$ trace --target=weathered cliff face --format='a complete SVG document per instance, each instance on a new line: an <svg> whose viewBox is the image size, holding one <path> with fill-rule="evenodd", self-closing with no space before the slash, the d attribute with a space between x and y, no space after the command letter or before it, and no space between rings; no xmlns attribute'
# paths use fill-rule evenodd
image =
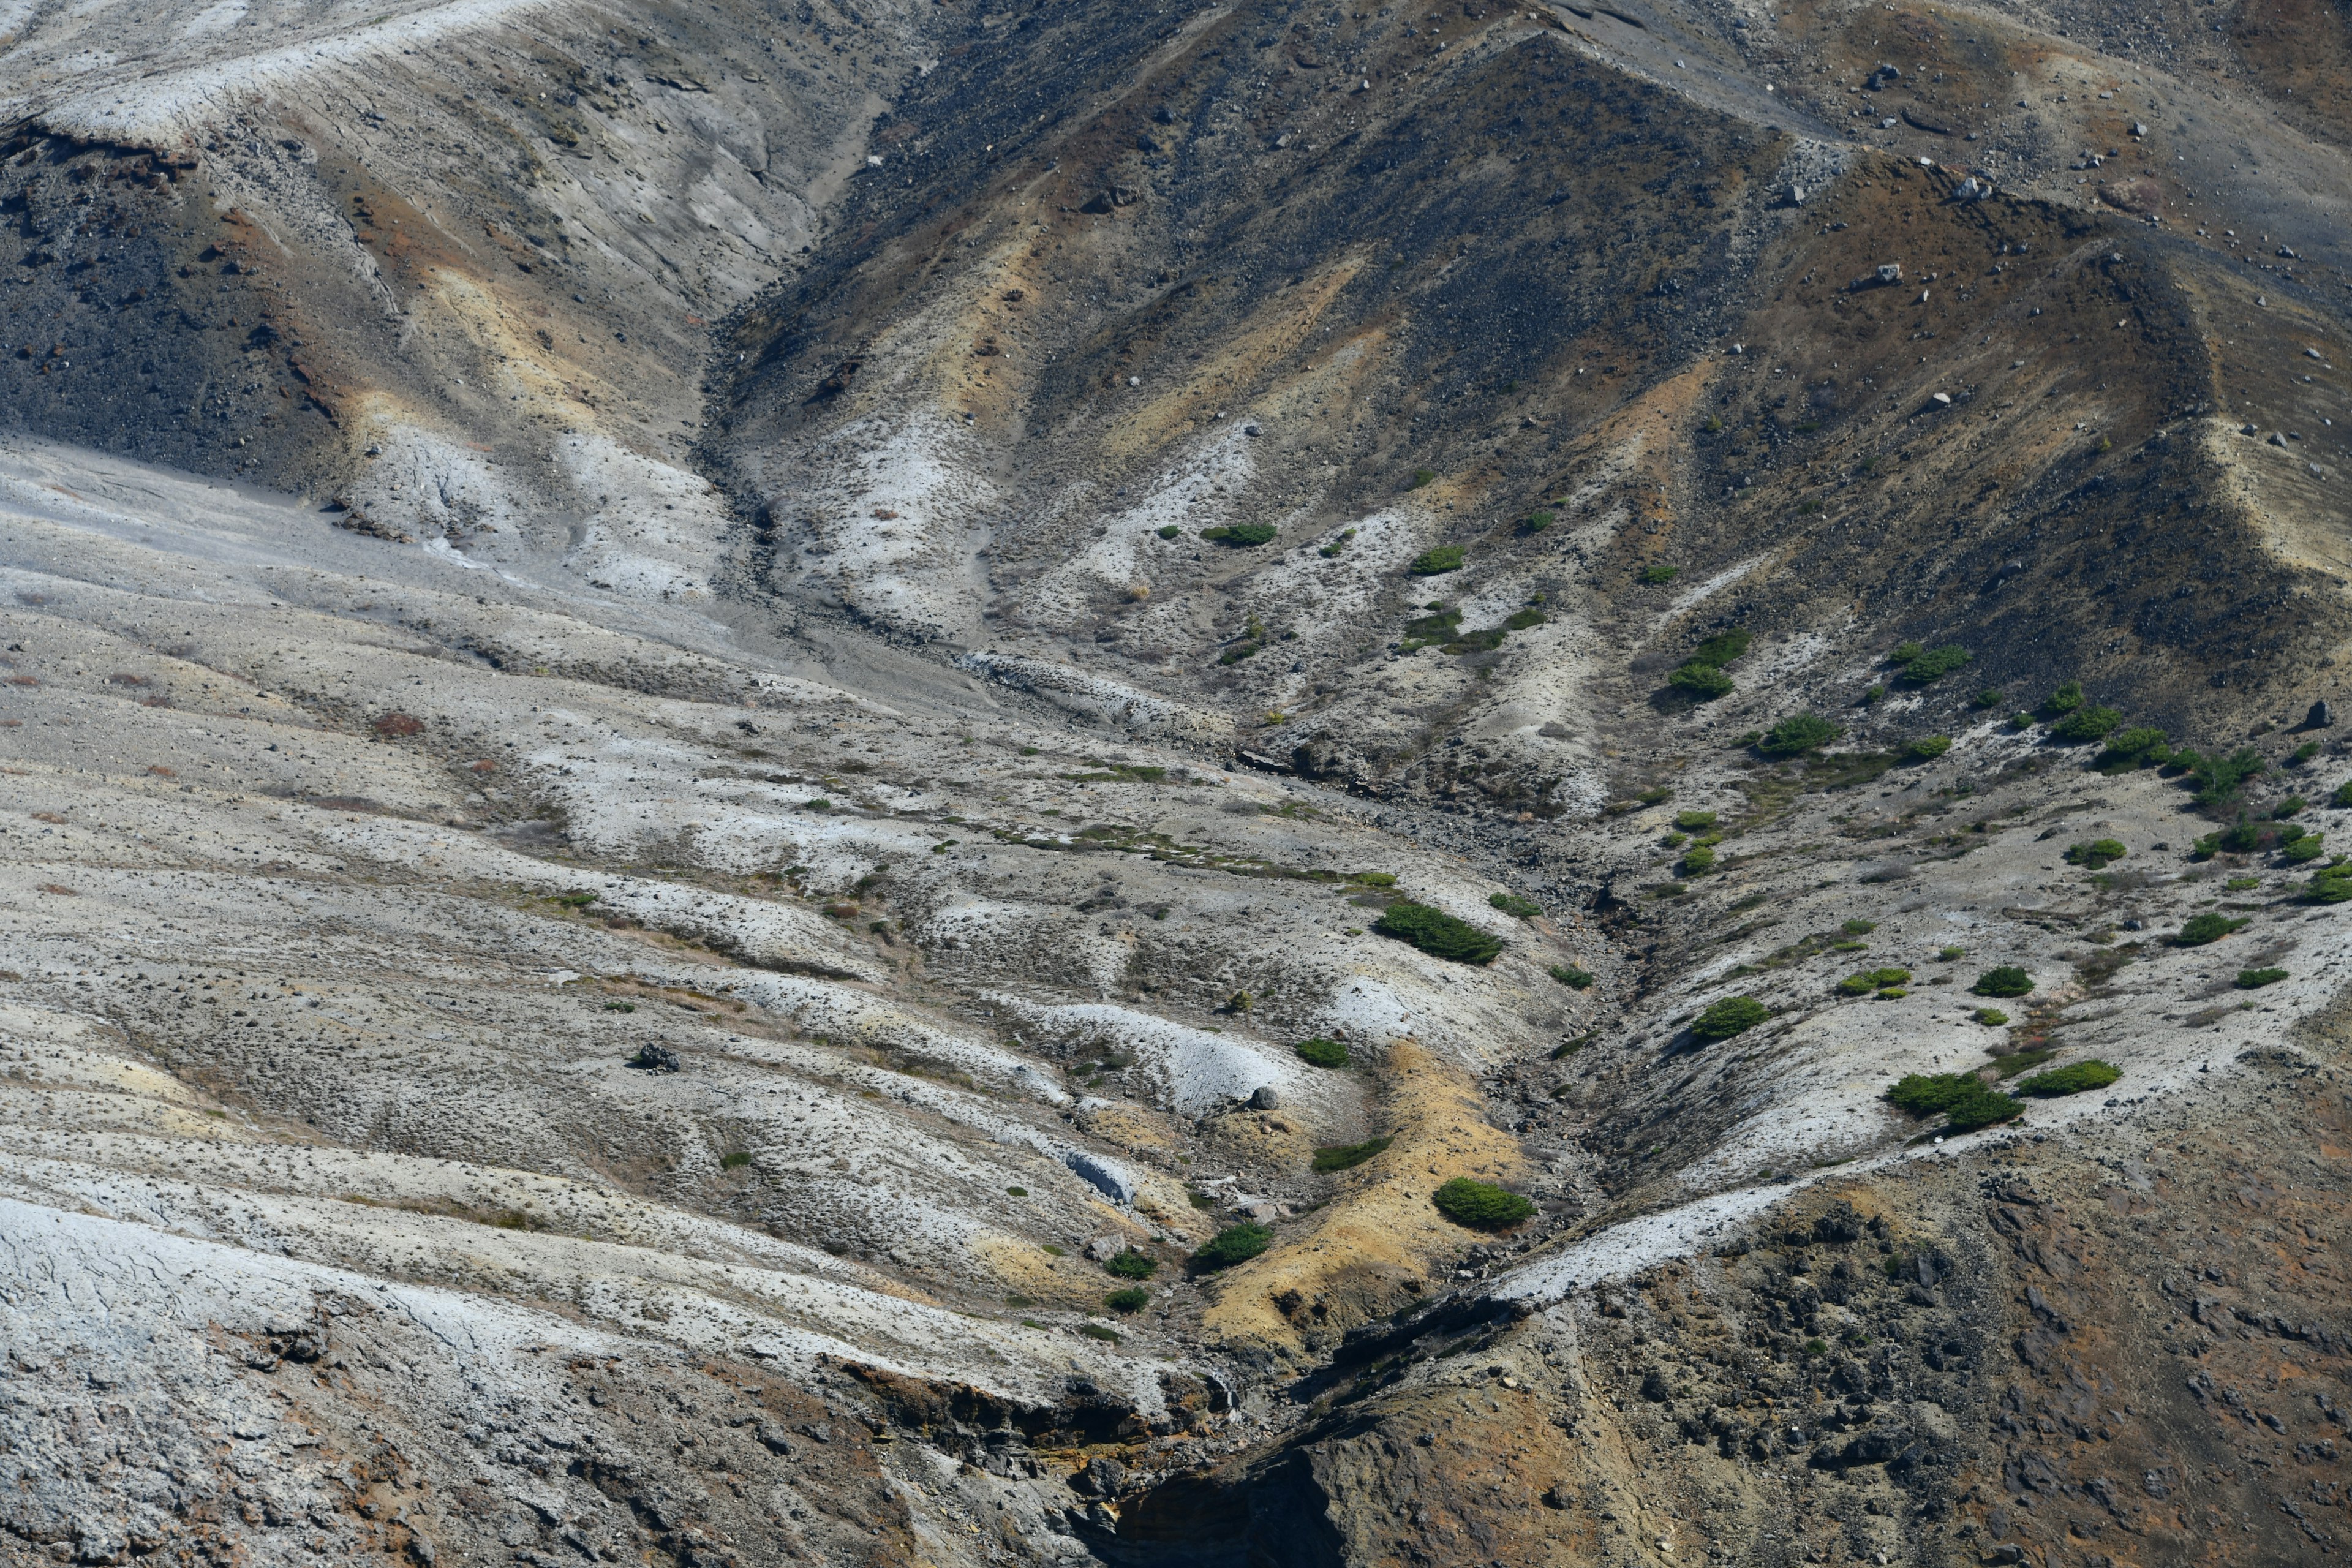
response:
<svg viewBox="0 0 2352 1568"><path fill-rule="evenodd" d="M0 279L0 1054L3 1551L28 1561L1339 1563L2317 1561L2340 1535L2342 1028L2336 648L2345 637L2338 16L2323 10L1404 9L377 4L1 12L0 217L21 249ZM2121 1070L1973 1129L1889 1105L1898 1078L1990 1093L2101 1061ZM1457 1177L1528 1201L1483 1229L1433 1202ZM1390 936L1416 905L1452 918L1454 948ZM1199 1249L1246 1224L1265 1248L1217 1268Z"/></svg>

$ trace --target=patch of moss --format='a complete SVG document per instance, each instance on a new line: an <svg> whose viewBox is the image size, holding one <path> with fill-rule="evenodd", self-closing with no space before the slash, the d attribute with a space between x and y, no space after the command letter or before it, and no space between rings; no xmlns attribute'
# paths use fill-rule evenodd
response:
<svg viewBox="0 0 2352 1568"><path fill-rule="evenodd" d="M1301 1059L1314 1066L1328 1068L1340 1068L1349 1066L1350 1057L1348 1047L1340 1042L1324 1037L1315 1037L1297 1043L1293 1049Z"/></svg>

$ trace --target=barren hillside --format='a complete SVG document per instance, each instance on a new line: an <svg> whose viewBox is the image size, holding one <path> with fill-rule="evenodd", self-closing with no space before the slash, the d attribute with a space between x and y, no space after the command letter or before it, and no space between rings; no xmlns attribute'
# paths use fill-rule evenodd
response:
<svg viewBox="0 0 2352 1568"><path fill-rule="evenodd" d="M1388 6L261 0L184 8L0 5L0 1562L1076 1564L2266 1563L2332 1558L2347 1522L2347 1031L2352 539L2337 359L2352 353L2345 13L2282 5Z"/></svg>

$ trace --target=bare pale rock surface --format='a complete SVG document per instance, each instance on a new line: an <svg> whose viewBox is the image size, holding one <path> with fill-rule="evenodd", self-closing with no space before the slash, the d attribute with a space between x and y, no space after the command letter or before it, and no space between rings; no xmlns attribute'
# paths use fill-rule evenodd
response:
<svg viewBox="0 0 2352 1568"><path fill-rule="evenodd" d="M2344 439L2352 31L2309 5L1381 8L294 1L179 8L0 5L0 1562L1316 1564L2317 1563L2347 1541L2345 1026L2352 770L2335 722L2352 622ZM1984 1126L1889 1102L1911 1075L1998 1098Z"/></svg>

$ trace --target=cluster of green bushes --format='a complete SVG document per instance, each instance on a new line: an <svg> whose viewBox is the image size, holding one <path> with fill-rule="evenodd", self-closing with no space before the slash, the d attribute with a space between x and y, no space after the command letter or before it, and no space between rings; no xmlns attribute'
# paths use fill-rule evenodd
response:
<svg viewBox="0 0 2352 1568"><path fill-rule="evenodd" d="M1459 1176L1444 1184L1433 1195L1433 1204L1445 1217L1466 1227L1490 1230L1506 1228L1517 1224L1535 1214L1535 1205L1526 1197L1497 1185Z"/></svg>
<svg viewBox="0 0 2352 1568"><path fill-rule="evenodd" d="M1916 641L1907 641L1897 646L1889 655L1887 662L1899 667L1899 679L1908 684L1924 688L1972 662L1972 652L1957 644L1929 648Z"/></svg>
<svg viewBox="0 0 2352 1568"><path fill-rule="evenodd" d="M1458 634L1461 613L1458 609L1433 604L1429 608L1429 613L1408 621L1403 628L1401 646L1404 651L1414 651L1421 647L1453 640Z"/></svg>
<svg viewBox="0 0 2352 1568"><path fill-rule="evenodd" d="M2305 889L2305 897L2309 903L2330 904L2352 900L2352 862L2340 862L2316 869Z"/></svg>
<svg viewBox="0 0 2352 1568"><path fill-rule="evenodd" d="M2192 843L2192 859L2207 860L2220 852L2245 853L2275 848L2285 864L2305 864L2319 858L2325 851L2325 835L2282 819L2304 808L2301 799L2291 797L2273 808L2268 819L2249 819L2242 812L2237 821L2212 834L2201 836Z"/></svg>
<svg viewBox="0 0 2352 1568"><path fill-rule="evenodd" d="M1744 628L1735 628L1706 638L1693 650L1686 661L1668 676L1668 686L1698 701L1711 700L1729 693L1735 686L1722 668L1743 656L1751 642L1751 634Z"/></svg>
<svg viewBox="0 0 2352 1568"><path fill-rule="evenodd" d="M1486 964L1501 953L1503 941L1435 908L1402 900L1390 906L1372 925L1377 933L1404 942L1433 956L1466 963Z"/></svg>
<svg viewBox="0 0 2352 1568"><path fill-rule="evenodd" d="M1430 576L1449 574L1462 569L1465 562L1465 549L1460 545L1441 545L1422 552L1407 567L1412 575Z"/></svg>
<svg viewBox="0 0 2352 1568"><path fill-rule="evenodd" d="M1215 1270L1233 1267L1262 1254L1271 1246L1275 1235L1270 1227L1253 1222L1244 1222L1222 1230L1192 1255L1192 1264L1202 1270Z"/></svg>
<svg viewBox="0 0 2352 1568"><path fill-rule="evenodd" d="M1252 522L1202 530L1201 537L1204 540L1234 548L1255 547L1272 542L1279 535L1276 525Z"/></svg>
<svg viewBox="0 0 2352 1568"><path fill-rule="evenodd" d="M1498 910L1522 920L1533 919L1542 913L1541 907L1530 900L1507 892L1496 892L1489 897L1489 906Z"/></svg>
<svg viewBox="0 0 2352 1568"><path fill-rule="evenodd" d="M1910 971L1895 967L1886 967L1854 973L1837 983L1835 989L1841 995L1858 996L1876 992L1885 994L1890 992L1898 996L1904 994L1901 988L1906 985L1911 978Z"/></svg>
<svg viewBox="0 0 2352 1568"><path fill-rule="evenodd" d="M2127 849L2121 842L2112 838L2104 838L2070 847L2063 857L2066 861L2095 871L2115 861L2126 857Z"/></svg>
<svg viewBox="0 0 2352 1568"><path fill-rule="evenodd" d="M1758 750L1767 756L1798 756L1820 750L1843 733L1839 727L1816 715L1807 712L1785 717L1755 741Z"/></svg>
<svg viewBox="0 0 2352 1568"><path fill-rule="evenodd" d="M1942 1113L1949 1131L1967 1131L2014 1119L2023 1109L2014 1099L1993 1089L1974 1074L1906 1075L1887 1090L1885 1098L1898 1109L1917 1119Z"/></svg>
<svg viewBox="0 0 2352 1568"><path fill-rule="evenodd" d="M1757 999L1744 995L1721 999L1706 1007L1691 1025L1691 1034L1702 1042L1716 1042L1733 1037L1767 1022L1770 1016L1769 1010Z"/></svg>
<svg viewBox="0 0 2352 1568"><path fill-rule="evenodd" d="M1932 735L1914 739L1906 742L1900 751L1903 760L1913 762L1932 761L1944 755L1949 751L1953 742L1949 737L1939 735Z"/></svg>

